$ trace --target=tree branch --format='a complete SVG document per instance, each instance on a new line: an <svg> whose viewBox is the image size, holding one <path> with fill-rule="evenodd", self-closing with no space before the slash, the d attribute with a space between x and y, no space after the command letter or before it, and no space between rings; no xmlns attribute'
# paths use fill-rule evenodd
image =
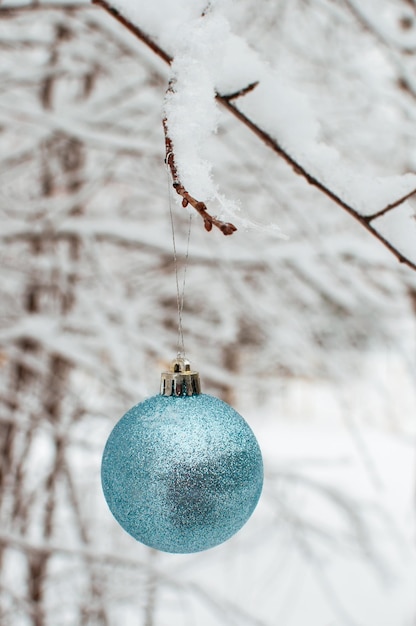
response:
<svg viewBox="0 0 416 626"><path fill-rule="evenodd" d="M371 225L371 218L375 219L383 214L392 208L394 208L416 193L416 189L403 198L385 208L377 214L370 216L370 220L365 216L361 215L357 210L343 200L336 194L308 172L280 146L278 142L272 138L249 119L231 103L220 96L218 96L219 101L238 119L242 122L271 149L278 154L291 166L295 173L301 176L310 184L318 189L325 195L351 215L355 219L369 232L377 239L396 257L399 262L404 264L416 271L416 264L409 260Z"/></svg>
<svg viewBox="0 0 416 626"><path fill-rule="evenodd" d="M310 184L318 189L335 203L342 208L361 224L364 228L387 248L397 259L401 263L416 271L416 264L406 257L372 226L371 222L385 213L403 202L416 192L415 190L410 194L369 217L361 215L356 209L340 198L337 194L327 187L305 169L281 147L279 143L248 118L230 101L230 97L217 95L217 100L233 115L248 128L270 148L290 165L296 174L300 175ZM123 25L162 59L169 64L172 62L172 57L166 53L163 49L146 34L130 22L104 0L91 0L105 10Z"/></svg>
<svg viewBox="0 0 416 626"><path fill-rule="evenodd" d="M124 17L120 12L104 0L92 0L92 4L98 5L111 15L115 19L128 30L149 47L152 51L169 64L173 61L173 58L169 55L161 48L143 31Z"/></svg>
<svg viewBox="0 0 416 626"><path fill-rule="evenodd" d="M370 215L365 216L365 220L369 223L382 216L401 205L402 204L411 197L416 194L416 189L415 189L396 201L388 205L384 208L379 211L374 213Z"/></svg>
<svg viewBox="0 0 416 626"><path fill-rule="evenodd" d="M249 93L257 87L259 83L259 81L254 81L256 82L251 83L244 88L241 89L237 91L227 95L223 95L222 98L229 101L236 99L245 95Z"/></svg>
<svg viewBox="0 0 416 626"><path fill-rule="evenodd" d="M174 147L171 139L168 133L167 122L166 118L163 118L163 125L165 136L166 155L165 160L170 169L173 182L173 186L177 193L183 198L182 203L183 208L189 204L197 211L204 221L204 226L207 231L211 232L213 225L223 232L224 235L230 235L238 229L233 224L224 222L209 214L207 207L204 203L195 199L185 188L181 182L178 174L175 160Z"/></svg>

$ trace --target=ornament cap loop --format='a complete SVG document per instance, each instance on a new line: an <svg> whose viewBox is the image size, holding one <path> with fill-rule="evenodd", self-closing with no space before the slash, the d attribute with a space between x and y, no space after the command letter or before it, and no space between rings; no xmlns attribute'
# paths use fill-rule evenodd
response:
<svg viewBox="0 0 416 626"><path fill-rule="evenodd" d="M161 381L160 394L164 396L188 396L199 395L201 392L199 373L192 370L189 360L179 356L173 360L170 367L170 371L161 373Z"/></svg>

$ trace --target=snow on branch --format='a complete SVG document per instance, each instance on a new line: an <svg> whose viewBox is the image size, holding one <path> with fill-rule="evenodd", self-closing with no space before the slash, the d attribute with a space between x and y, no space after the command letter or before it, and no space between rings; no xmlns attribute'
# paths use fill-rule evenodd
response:
<svg viewBox="0 0 416 626"><path fill-rule="evenodd" d="M171 64L179 58L195 55L209 64L217 101L287 163L294 172L347 212L390 251L399 262L416 271L416 260L400 251L401 246L390 241L390 232L386 235L375 228L375 220L392 213L416 193L416 176L412 174L382 178L366 177L348 170L335 149L324 144L319 137L320 127L305 97L285 82L263 63L242 39L227 32L223 23L217 23L212 31L212 40L207 42L205 50L198 48L200 41L195 36L191 46L188 40L193 27L200 36L203 32L202 3L180 3L180 10L169 16L164 25L154 19L153 13L158 7L142 12L127 0L115 0L116 9L105 0L91 0L111 15L167 63ZM172 163L181 161L183 152L176 149L176 137L171 136L175 149L175 155L166 160L172 172ZM214 65L209 55L220 45L222 62ZM191 173L182 167L179 172L182 186L191 187L181 172ZM204 129L215 127L215 119L207 124ZM135 24L140 22L146 29L146 33ZM209 195L209 184L205 189L205 196ZM169 136L171 135L170 120L168 115ZM210 103L210 115L214 112ZM387 223L383 222L383 233ZM239 107L234 101L238 98ZM214 57L218 60L217 50ZM217 36L222 32L222 39Z"/></svg>
<svg viewBox="0 0 416 626"><path fill-rule="evenodd" d="M217 227L225 235L230 235L238 229L232 223L224 222L209 214L208 210L204 202L196 200L185 188L181 182L178 173L175 158L173 143L168 133L167 122L166 117L163 120L163 126L165 134L166 156L166 164L169 166L173 182L173 186L177 193L183 198L182 203L183 208L190 205L197 211L204 221L205 230L211 231L213 226Z"/></svg>

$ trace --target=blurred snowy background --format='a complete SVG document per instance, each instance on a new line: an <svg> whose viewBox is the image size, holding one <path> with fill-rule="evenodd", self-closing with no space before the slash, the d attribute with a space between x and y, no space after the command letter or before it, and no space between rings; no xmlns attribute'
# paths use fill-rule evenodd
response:
<svg viewBox="0 0 416 626"><path fill-rule="evenodd" d="M356 221L302 179L227 112L220 111L218 132L205 145L220 192L240 205L233 237L205 232L197 214L192 221L184 317L187 354L201 374L204 390L228 401L248 419L265 452L266 482L260 505L246 527L224 546L192 556L158 554L136 543L119 528L104 503L99 480L100 454L112 426L129 407L158 391L159 373L177 353L176 293L169 216L169 196L161 120L169 67L99 8L82 3L0 3L0 626L416 626L415 450L416 446L416 273L404 267ZM374 197L379 197L379 177L402 175L416 168L416 6L413 0L368 0L363 8L352 0L244 0L218 3L234 34L242 36L289 85L307 98L321 127L321 141L341 154L344 169L374 180ZM416 257L414 206L410 201L388 216L388 235ZM186 254L189 212L173 203L180 265ZM139 0L131 7L150 24L152 13ZM361 198L372 198L371 186Z"/></svg>

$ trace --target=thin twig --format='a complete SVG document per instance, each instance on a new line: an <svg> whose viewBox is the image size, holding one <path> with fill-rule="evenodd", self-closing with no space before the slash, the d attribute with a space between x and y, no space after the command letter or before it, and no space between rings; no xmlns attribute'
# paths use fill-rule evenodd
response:
<svg viewBox="0 0 416 626"><path fill-rule="evenodd" d="M145 44L154 52L167 63L170 64L173 60L171 56L169 55L152 40L149 36L123 16L120 12L109 4L104 0L92 0L92 3L101 7L106 11L122 25Z"/></svg>
<svg viewBox="0 0 416 626"><path fill-rule="evenodd" d="M291 166L295 173L303 177L308 183L317 188L325 195L341 207L353 217L369 232L377 239L396 257L399 262L404 264L416 271L416 264L409 260L369 223L366 216L361 215L357 210L343 200L336 194L308 172L292 157L280 146L278 142L255 124L240 111L231 103L218 96L218 100L238 119L242 122L269 147L278 154ZM404 197L397 201L396 206L404 202L408 198ZM415 191L412 191L410 195L414 195Z"/></svg>
<svg viewBox="0 0 416 626"><path fill-rule="evenodd" d="M204 226L207 231L211 231L213 226L217 227L225 235L231 235L238 229L231 223L225 222L213 216L209 213L205 203L197 200L187 191L181 182L179 177L175 160L174 147L171 139L168 133L167 121L164 117L163 125L165 136L166 156L165 160L170 169L173 182L173 186L177 193L183 198L182 203L183 207L190 205L197 211L204 221Z"/></svg>
<svg viewBox="0 0 416 626"><path fill-rule="evenodd" d="M411 197L416 194L416 188L401 198L394 202L388 205L384 208L377 212L370 215L365 216L366 221L369 223L378 218L384 215L390 211L396 208L402 204Z"/></svg>
<svg viewBox="0 0 416 626"><path fill-rule="evenodd" d="M308 172L293 158L281 147L279 143L248 118L226 98L217 93L217 99L223 106L246 126L270 148L279 155L291 166L295 173L301 176L310 184L314 186L358 221L366 230L383 244L396 258L401 263L416 271L416 264L406 257L373 227L368 219L343 200L336 194ZM172 63L172 58L157 44L147 35L138 28L132 24L111 7L105 0L93 0L94 3L100 6L109 13L118 21L125 26L154 52L167 63ZM397 206L405 201L402 197L395 206Z"/></svg>
<svg viewBox="0 0 416 626"><path fill-rule="evenodd" d="M241 89L237 91L227 95L223 95L222 98L229 101L236 99L245 95L249 93L257 87L259 83L259 81L254 81L256 82L251 83L244 88Z"/></svg>

